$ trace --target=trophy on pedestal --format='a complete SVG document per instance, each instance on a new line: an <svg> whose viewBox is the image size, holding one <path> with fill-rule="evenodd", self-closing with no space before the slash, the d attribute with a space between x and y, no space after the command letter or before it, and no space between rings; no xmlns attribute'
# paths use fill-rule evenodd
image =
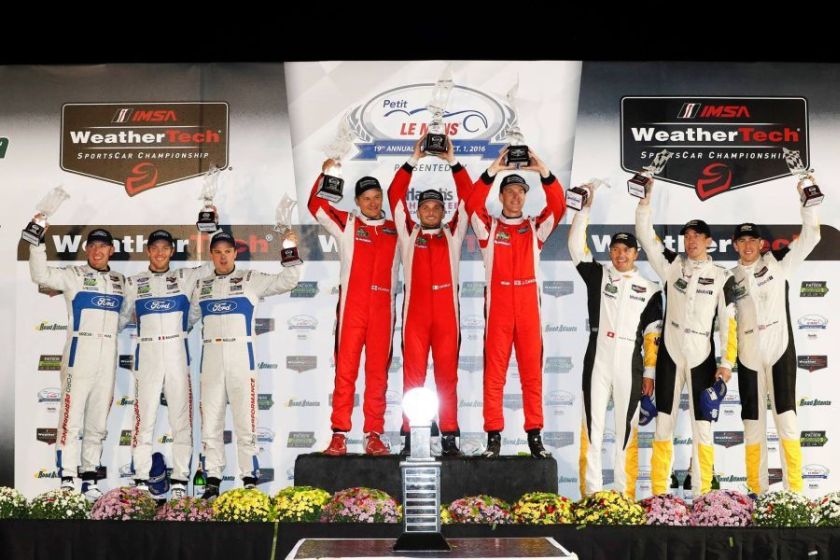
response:
<svg viewBox="0 0 840 560"><path fill-rule="evenodd" d="M643 167L643 172L637 173L627 182L629 194L641 199L645 198L647 191L651 185L653 176L661 174L667 162L674 154L674 153L664 149L657 153L650 165Z"/></svg>
<svg viewBox="0 0 840 560"><path fill-rule="evenodd" d="M792 174L798 176L799 180L797 186L800 191L801 200L803 207L815 206L821 204L824 199L824 195L815 181L813 174L814 169L806 169L798 150L790 150L783 147L783 153L786 163ZM807 181L810 185L804 185Z"/></svg>
<svg viewBox="0 0 840 560"><path fill-rule="evenodd" d="M213 202L219 186L219 176L220 170L216 165L211 165L204 178L204 182L200 198L204 201L203 208L199 213L196 225L199 231L207 233L213 233L218 229L217 218Z"/></svg>
<svg viewBox="0 0 840 560"><path fill-rule="evenodd" d="M443 121L444 116L451 92L454 86L450 68L447 66L440 78L437 81L433 89L432 98L426 107L432 115L432 118L422 147L423 151L431 153L446 153L448 148L448 139L445 133L445 129Z"/></svg>
<svg viewBox="0 0 840 560"><path fill-rule="evenodd" d="M341 176L341 161L348 153L356 137L345 116L341 121L334 141L323 149L329 160L333 161L332 166L324 171L323 175L319 182L317 196L333 202L339 202L343 197L344 180Z"/></svg>
<svg viewBox="0 0 840 560"><path fill-rule="evenodd" d="M40 245L44 240L45 231L48 226L47 221L50 216L54 214L63 202L69 198L69 195L60 185L51 190L36 206L38 213L27 225L22 231L21 238L34 246Z"/></svg>
<svg viewBox="0 0 840 560"><path fill-rule="evenodd" d="M517 105L516 95L518 91L519 84L518 80L506 95L506 100L512 113L512 118L509 125L505 131L505 136L509 141L505 162L506 165L515 165L516 169L530 165L530 160L529 149L524 140L524 136L519 127L519 113Z"/></svg>
<svg viewBox="0 0 840 560"><path fill-rule="evenodd" d="M274 230L283 237L292 230L291 219L293 210L297 202L284 193L276 209L276 217ZM287 267L299 265L303 263L299 255L296 243L290 240L283 239L281 253L281 265Z"/></svg>
<svg viewBox="0 0 840 560"><path fill-rule="evenodd" d="M566 191L566 207L579 211L588 204L589 200L596 189L603 185L610 187L609 183L601 179L595 178L591 178L587 183L571 188Z"/></svg>

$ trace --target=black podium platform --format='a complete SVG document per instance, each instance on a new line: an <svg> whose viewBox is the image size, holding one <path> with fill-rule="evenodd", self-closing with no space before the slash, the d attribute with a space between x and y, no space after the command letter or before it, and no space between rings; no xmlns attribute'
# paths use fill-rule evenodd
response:
<svg viewBox="0 0 840 560"><path fill-rule="evenodd" d="M338 539L334 538L322 539L301 539L287 556L287 560L304 560L328 558L390 559L411 559L420 558L428 560L440 558L499 559L546 559L565 558L577 560L577 555L571 553L550 537L522 537L518 538L458 538L448 540L452 550L440 551L430 551L398 552L393 550L394 539Z"/></svg>
<svg viewBox="0 0 840 560"><path fill-rule="evenodd" d="M493 459L478 457L440 457L441 464L441 502L448 503L465 496L487 494L512 502L517 500L526 492L558 492L557 462L553 459L536 459L529 456L504 456ZM380 489L401 501L400 456L394 455L376 457L364 455L329 456L319 453L299 455L295 463L295 485L309 485L333 492L351 487L362 486Z"/></svg>

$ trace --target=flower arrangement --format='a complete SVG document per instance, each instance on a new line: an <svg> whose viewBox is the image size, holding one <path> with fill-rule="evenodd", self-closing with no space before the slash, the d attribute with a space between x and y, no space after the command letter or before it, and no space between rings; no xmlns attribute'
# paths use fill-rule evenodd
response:
<svg viewBox="0 0 840 560"><path fill-rule="evenodd" d="M689 526L691 522L691 510L683 499L669 494L648 497L640 502L645 514L645 524L650 525L685 526Z"/></svg>
<svg viewBox="0 0 840 560"><path fill-rule="evenodd" d="M157 504L148 492L132 487L120 487L108 491L95 502L90 514L90 518L96 520L152 520L155 516Z"/></svg>
<svg viewBox="0 0 840 560"><path fill-rule="evenodd" d="M27 503L25 497L15 489L7 487L0 487L0 519L24 518L27 514Z"/></svg>
<svg viewBox="0 0 840 560"><path fill-rule="evenodd" d="M221 521L244 522L265 522L274 520L274 511L269 496L256 489L248 489L240 488L225 492L214 501L212 505L215 519Z"/></svg>
<svg viewBox="0 0 840 560"><path fill-rule="evenodd" d="M324 522L381 523L398 523L402 517L401 508L391 496L380 490L362 487L355 487L336 492L329 502L323 506L320 519Z"/></svg>
<svg viewBox="0 0 840 560"><path fill-rule="evenodd" d="M755 502L752 521L756 526L767 527L806 527L811 525L814 504L803 495L786 490L764 493L758 497Z"/></svg>
<svg viewBox="0 0 840 560"><path fill-rule="evenodd" d="M48 519L52 520L63 519L87 519L90 507L86 499L81 494L69 489L54 489L36 496L31 502L29 516L34 519Z"/></svg>
<svg viewBox="0 0 840 560"><path fill-rule="evenodd" d="M572 501L567 498L554 493L532 492L522 496L511 508L512 519L514 523L543 525L572 523L574 519L572 513Z"/></svg>
<svg viewBox="0 0 840 560"><path fill-rule="evenodd" d="M279 491L272 500L277 520L287 522L315 522L320 520L322 507L330 501L331 496L327 491L309 486L290 486Z"/></svg>
<svg viewBox="0 0 840 560"><path fill-rule="evenodd" d="M501 499L486 495L479 495L466 497L453 501L448 507L451 523L478 524L487 524L494 525L511 523L510 505Z"/></svg>
<svg viewBox="0 0 840 560"><path fill-rule="evenodd" d="M749 497L739 492L732 490L714 490L694 500L691 524L695 526L746 526L751 524L754 505Z"/></svg>
<svg viewBox="0 0 840 560"><path fill-rule="evenodd" d="M613 490L596 492L578 501L574 506L573 513L575 522L581 525L641 525L645 523L644 509L621 493Z"/></svg>
<svg viewBox="0 0 840 560"><path fill-rule="evenodd" d="M453 523L452 517L446 504L441 504L439 512L441 523L443 525L448 525Z"/></svg>
<svg viewBox="0 0 840 560"><path fill-rule="evenodd" d="M159 508L155 517L156 520L167 521L212 521L214 518L214 512L212 504L205 500L199 498L186 497L176 500L171 500Z"/></svg>
<svg viewBox="0 0 840 560"><path fill-rule="evenodd" d="M816 501L812 515L812 521L814 525L822 527L840 527L840 492L833 492L824 496Z"/></svg>

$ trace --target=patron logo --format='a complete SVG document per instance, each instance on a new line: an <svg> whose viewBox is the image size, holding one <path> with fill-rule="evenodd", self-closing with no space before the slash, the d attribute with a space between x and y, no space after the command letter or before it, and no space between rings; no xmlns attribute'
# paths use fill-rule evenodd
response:
<svg viewBox="0 0 840 560"><path fill-rule="evenodd" d="M777 483L781 483L783 480L783 473L781 468L768 468L768 479L770 486Z"/></svg>
<svg viewBox="0 0 840 560"><path fill-rule="evenodd" d="M799 403L799 407L810 406L831 406L832 402L831 400L822 400L814 398L814 399L807 397L801 397Z"/></svg>
<svg viewBox="0 0 840 560"><path fill-rule="evenodd" d="M273 407L274 403L272 394L258 394L258 410L269 410Z"/></svg>
<svg viewBox="0 0 840 560"><path fill-rule="evenodd" d="M279 365L278 364L272 363L260 362L257 367L257 369L262 370L272 370L279 369Z"/></svg>
<svg viewBox="0 0 840 560"><path fill-rule="evenodd" d="M290 291L290 298L314 298L318 293L318 281L301 281Z"/></svg>
<svg viewBox="0 0 840 560"><path fill-rule="evenodd" d="M521 394L503 394L503 407L514 410L518 410L523 408L523 402Z"/></svg>
<svg viewBox="0 0 840 560"><path fill-rule="evenodd" d="M801 436L800 443L802 447L822 447L827 443L828 439L826 436L826 431L802 431Z"/></svg>
<svg viewBox="0 0 840 560"><path fill-rule="evenodd" d="M744 443L744 435L743 431L715 431L713 434L713 440L715 444L728 448L736 446Z"/></svg>
<svg viewBox="0 0 840 560"><path fill-rule="evenodd" d="M312 448L316 442L313 431L291 431L288 436L286 448Z"/></svg>
<svg viewBox="0 0 840 560"><path fill-rule="evenodd" d="M116 403L120 406L133 406L135 403L135 399L131 397L127 396L122 396Z"/></svg>
<svg viewBox="0 0 840 560"><path fill-rule="evenodd" d="M801 284L800 297L824 297L828 292L827 281L803 281Z"/></svg>
<svg viewBox="0 0 840 560"><path fill-rule="evenodd" d="M259 483L262 484L266 483L273 482L275 477L275 468L268 468L260 467L259 472Z"/></svg>
<svg viewBox="0 0 840 560"><path fill-rule="evenodd" d="M747 478L746 476L730 475L719 475L718 479L721 484L725 484L730 485L746 482Z"/></svg>
<svg viewBox="0 0 840 560"><path fill-rule="evenodd" d="M547 374L564 374L569 373L573 368L572 358L568 356L548 356L545 361L544 372Z"/></svg>
<svg viewBox="0 0 840 560"><path fill-rule="evenodd" d="M358 393L354 393L353 405L355 409L357 407L360 405L360 398ZM329 393L328 399L329 403L329 406L332 407L333 405L333 393Z"/></svg>
<svg viewBox="0 0 840 560"><path fill-rule="evenodd" d="M484 293L486 284L485 282L469 281L462 282L460 293L461 297L470 298L475 298L484 297Z"/></svg>
<svg viewBox="0 0 840 560"><path fill-rule="evenodd" d="M287 320L287 324L288 330L298 332L297 337L303 340L307 339L307 333L316 329L318 325L318 321L315 317L308 315L296 315Z"/></svg>
<svg viewBox="0 0 840 560"><path fill-rule="evenodd" d="M822 315L812 314L801 316L797 321L798 329L808 331L810 332L824 330L827 328L828 319Z"/></svg>
<svg viewBox="0 0 840 560"><path fill-rule="evenodd" d="M134 370L134 356L130 354L126 354L122 355L119 355L119 367L125 369L130 370Z"/></svg>
<svg viewBox="0 0 840 560"><path fill-rule="evenodd" d="M38 363L38 371L60 371L61 366L62 355L40 355Z"/></svg>
<svg viewBox="0 0 840 560"><path fill-rule="evenodd" d="M60 400L61 389L57 387L49 387L45 388L38 392L37 397L39 403L58 403Z"/></svg>
<svg viewBox="0 0 840 560"><path fill-rule="evenodd" d="M624 97L621 101L621 166L630 173L640 173L664 147L674 154L666 166L666 172L658 179L694 189L700 201L722 193L788 176L790 173L783 156L782 148L798 150L805 166L809 167L808 120L807 104L805 98L763 97Z"/></svg>
<svg viewBox="0 0 840 560"><path fill-rule="evenodd" d="M1 159L5 158L9 144L9 138L7 137L0 137L0 159Z"/></svg>
<svg viewBox="0 0 840 560"><path fill-rule="evenodd" d="M255 318L255 331L256 335L259 335L274 331L275 329L275 320L272 318Z"/></svg>
<svg viewBox="0 0 840 560"><path fill-rule="evenodd" d="M233 435L231 430L224 430L223 433L223 441L224 445L231 444L233 440Z"/></svg>
<svg viewBox="0 0 840 560"><path fill-rule="evenodd" d="M570 325L560 324L547 323L544 329L546 333L569 333L578 331L578 327Z"/></svg>
<svg viewBox="0 0 840 560"><path fill-rule="evenodd" d="M273 443L275 436L275 432L268 428L262 427L258 427L256 431L257 442L262 443Z"/></svg>
<svg viewBox="0 0 840 560"><path fill-rule="evenodd" d="M287 356L286 361L286 365L287 369L301 373L317 368L317 356Z"/></svg>
<svg viewBox="0 0 840 560"><path fill-rule="evenodd" d="M479 400L467 400L461 399L459 402L459 408L483 408L483 401Z"/></svg>
<svg viewBox="0 0 840 560"><path fill-rule="evenodd" d="M691 446L693 443L693 439L690 437L674 437L673 442L674 446Z"/></svg>
<svg viewBox="0 0 840 560"><path fill-rule="evenodd" d="M136 474L133 468L131 463L122 465L119 469L119 478L133 478Z"/></svg>
<svg viewBox="0 0 840 560"><path fill-rule="evenodd" d="M728 389L721 406L740 406L741 402L740 399L740 395L737 389Z"/></svg>
<svg viewBox="0 0 840 560"><path fill-rule="evenodd" d="M557 298L574 293L574 283L571 281L544 281L542 290L544 294L552 296Z"/></svg>
<svg viewBox="0 0 840 560"><path fill-rule="evenodd" d="M571 407L575 401L575 395L570 392L562 390L555 390L547 393L545 397L545 402L546 406L555 407Z"/></svg>
<svg viewBox="0 0 840 560"><path fill-rule="evenodd" d="M810 464L803 467L802 472L802 479L827 479L830 472L828 468L822 465L816 464Z"/></svg>
<svg viewBox="0 0 840 560"><path fill-rule="evenodd" d="M132 430L121 430L119 440L119 446L131 446L132 442Z"/></svg>
<svg viewBox="0 0 840 560"><path fill-rule="evenodd" d="M223 102L190 103L167 102L160 103L126 104L106 103L65 104L62 109L61 168L66 171L122 185L130 197L152 188L203 175L213 165L222 169L228 165L228 104Z"/></svg>
<svg viewBox="0 0 840 560"><path fill-rule="evenodd" d="M543 443L548 446L555 448L560 448L573 445L574 443L574 432L568 431L562 431L558 432L552 431L545 431L542 435Z"/></svg>
<svg viewBox="0 0 840 560"><path fill-rule="evenodd" d="M563 484L577 484L579 479L577 478L579 477L570 477L561 475L558 479L558 483Z"/></svg>
<svg viewBox="0 0 840 560"><path fill-rule="evenodd" d="M402 400L401 394L397 391L393 390L387 390L385 395L386 405L390 405L399 406Z"/></svg>
<svg viewBox="0 0 840 560"><path fill-rule="evenodd" d="M67 331L67 324L50 323L52 322L43 321L34 327L36 331Z"/></svg>
<svg viewBox="0 0 840 560"><path fill-rule="evenodd" d="M484 318L479 315L470 315L468 316L462 316L460 323L462 329L467 330L484 330Z"/></svg>
<svg viewBox="0 0 840 560"><path fill-rule="evenodd" d="M602 469L603 484L612 484L614 481L614 469Z"/></svg>
<svg viewBox="0 0 840 560"><path fill-rule="evenodd" d="M174 440L171 435L167 433L162 435L157 439L157 443L162 444L170 444L174 442Z"/></svg>
<svg viewBox="0 0 840 560"><path fill-rule="evenodd" d="M679 409L684 411L689 410L689 398L687 393L682 393L680 397Z"/></svg>
<svg viewBox="0 0 840 560"><path fill-rule="evenodd" d="M159 400L159 404L162 406L168 406L168 403L165 396L164 392L162 391L160 394Z"/></svg>
<svg viewBox="0 0 840 560"><path fill-rule="evenodd" d="M483 360L483 356L470 356L460 355L458 362L458 369L471 373L481 371L483 371L484 365Z"/></svg>
<svg viewBox="0 0 840 560"><path fill-rule="evenodd" d="M305 399L297 399L291 398L286 402L286 407L299 407L303 408L310 407L320 407L320 401L312 401Z"/></svg>
<svg viewBox="0 0 840 560"><path fill-rule="evenodd" d="M36 437L37 441L43 442L49 445L55 444L57 440L57 428L36 428Z"/></svg>
<svg viewBox="0 0 840 560"><path fill-rule="evenodd" d="M811 372L827 368L827 355L799 355L797 358L797 366L801 369Z"/></svg>

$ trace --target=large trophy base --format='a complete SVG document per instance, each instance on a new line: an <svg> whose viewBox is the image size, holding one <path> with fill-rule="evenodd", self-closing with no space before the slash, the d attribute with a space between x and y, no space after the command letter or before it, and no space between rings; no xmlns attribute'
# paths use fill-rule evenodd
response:
<svg viewBox="0 0 840 560"><path fill-rule="evenodd" d="M628 193L633 196L642 199L646 198L647 189L652 182L651 178L643 174L637 173L627 182L628 188Z"/></svg>
<svg viewBox="0 0 840 560"><path fill-rule="evenodd" d="M589 189L582 187L574 187L566 190L566 204L568 208L579 211L587 204L590 196Z"/></svg>
<svg viewBox="0 0 840 560"><path fill-rule="evenodd" d="M518 168L520 167L529 166L531 163L528 146L524 145L509 145L506 157L506 165L514 165Z"/></svg>
<svg viewBox="0 0 840 560"><path fill-rule="evenodd" d="M44 242L45 232L46 228L34 221L30 221L28 225L21 231L21 238L34 246L37 246Z"/></svg>
<svg viewBox="0 0 840 560"><path fill-rule="evenodd" d="M198 230L205 233L214 233L218 228L218 226L215 212L211 210L203 210L199 212L198 220L196 224Z"/></svg>
<svg viewBox="0 0 840 560"><path fill-rule="evenodd" d="M343 191L344 181L342 178L326 174L319 180L318 190L316 195L321 198L334 202L338 202L342 200L343 196Z"/></svg>
<svg viewBox="0 0 840 560"><path fill-rule="evenodd" d="M281 249L281 265L284 267L290 267L299 265L304 263L299 256L297 247L289 247Z"/></svg>
<svg viewBox="0 0 840 560"><path fill-rule="evenodd" d="M448 140L446 134L428 133L425 138L422 148L424 152L435 153L446 153L448 149Z"/></svg>
<svg viewBox="0 0 840 560"><path fill-rule="evenodd" d="M821 204L824 199L824 195L816 184L808 186L802 188L801 199L803 207L815 206Z"/></svg>

